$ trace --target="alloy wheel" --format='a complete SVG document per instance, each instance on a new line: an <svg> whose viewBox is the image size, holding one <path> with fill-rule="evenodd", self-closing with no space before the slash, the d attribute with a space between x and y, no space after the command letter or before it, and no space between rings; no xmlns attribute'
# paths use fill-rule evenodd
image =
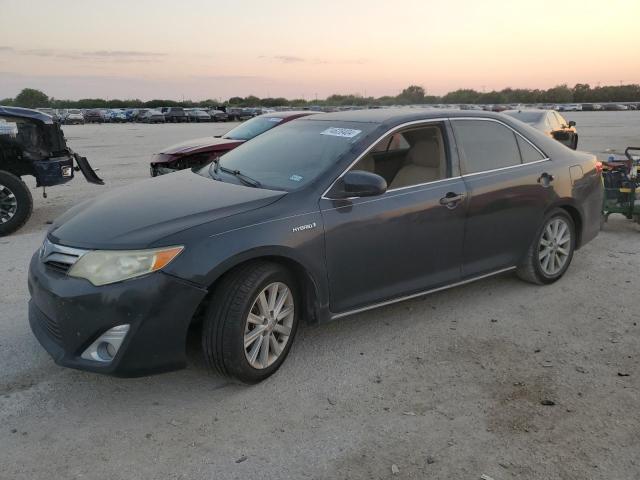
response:
<svg viewBox="0 0 640 480"><path fill-rule="evenodd" d="M0 184L0 223L6 223L10 221L15 215L17 211L18 207L17 199L15 195L9 188L4 185Z"/></svg>
<svg viewBox="0 0 640 480"><path fill-rule="evenodd" d="M571 254L571 229L567 221L560 217L555 217L550 220L545 227L541 236L539 244L538 256L541 268L544 273L549 276L555 276L564 268Z"/></svg>
<svg viewBox="0 0 640 480"><path fill-rule="evenodd" d="M295 310L294 298L290 289L283 282L273 282L265 287L257 296L252 305L246 320L244 334L244 347L246 359L253 368L264 369L272 365L281 355L290 339L294 320Z"/></svg>

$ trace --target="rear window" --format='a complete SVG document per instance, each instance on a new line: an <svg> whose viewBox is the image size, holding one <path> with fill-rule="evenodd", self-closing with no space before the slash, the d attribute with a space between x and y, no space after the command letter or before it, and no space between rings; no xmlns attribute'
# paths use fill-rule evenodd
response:
<svg viewBox="0 0 640 480"><path fill-rule="evenodd" d="M506 112L506 114L521 121L525 123L534 124L540 122L545 114L544 112L517 111L519 112Z"/></svg>
<svg viewBox="0 0 640 480"><path fill-rule="evenodd" d="M452 122L458 147L463 150L463 173L467 174L480 172L517 165L521 163L520 153L514 131L499 123L492 121L468 120L456 120Z"/></svg>
<svg viewBox="0 0 640 480"><path fill-rule="evenodd" d="M280 124L284 119L277 117L256 117L251 119L231 130L226 135L225 133L224 138L236 140L249 140L263 133Z"/></svg>

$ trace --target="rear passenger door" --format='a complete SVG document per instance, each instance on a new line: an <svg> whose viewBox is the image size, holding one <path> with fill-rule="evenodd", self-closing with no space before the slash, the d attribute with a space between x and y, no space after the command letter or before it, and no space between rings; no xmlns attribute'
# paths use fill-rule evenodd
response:
<svg viewBox="0 0 640 480"><path fill-rule="evenodd" d="M462 274L464 279L515 266L520 262L542 222L545 210L550 204L554 195L553 182L545 174L551 168L550 161L545 155L522 136L506 125L495 119L453 119L452 124L460 157L462 175L469 196L466 219Z"/></svg>

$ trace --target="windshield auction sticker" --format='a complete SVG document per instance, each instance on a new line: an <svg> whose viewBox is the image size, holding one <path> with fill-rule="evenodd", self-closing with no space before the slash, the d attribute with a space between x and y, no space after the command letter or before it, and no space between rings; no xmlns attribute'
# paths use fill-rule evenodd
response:
<svg viewBox="0 0 640 480"><path fill-rule="evenodd" d="M356 136L361 133L361 130L342 128L332 127L327 129L320 133L321 135L338 136L336 137L352 138Z"/></svg>

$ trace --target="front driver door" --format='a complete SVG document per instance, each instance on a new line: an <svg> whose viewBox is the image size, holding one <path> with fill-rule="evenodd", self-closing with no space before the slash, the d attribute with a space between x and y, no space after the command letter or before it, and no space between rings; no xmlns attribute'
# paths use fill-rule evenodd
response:
<svg viewBox="0 0 640 480"><path fill-rule="evenodd" d="M331 199L331 193L321 199L320 206L325 228L326 260L330 290L330 311L339 314L459 281L461 275L462 253L466 203L464 199L465 185L458 175L457 161L452 168L447 128L441 122L399 133L409 138L408 142L387 136L371 150L374 154L358 162L352 169L368 169L385 177L389 186L387 192L380 196L337 200ZM405 156L389 149L390 145L408 147ZM446 196L460 195L460 200L447 203ZM390 167L393 160L398 162L395 169Z"/></svg>

